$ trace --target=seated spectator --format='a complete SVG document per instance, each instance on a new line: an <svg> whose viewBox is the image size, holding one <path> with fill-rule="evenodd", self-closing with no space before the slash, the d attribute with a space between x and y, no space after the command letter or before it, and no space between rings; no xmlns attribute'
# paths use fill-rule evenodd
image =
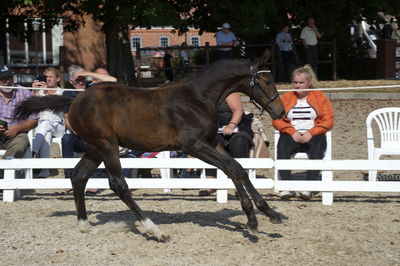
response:
<svg viewBox="0 0 400 266"><path fill-rule="evenodd" d="M7 150L2 158L8 159L19 158L23 158L27 148L30 146L27 134L28 131L36 127L38 123L38 115L31 115L28 119L23 121L15 120L13 117L14 110L17 105L33 95L32 94L31 90L0 87L0 148ZM19 85L13 83L13 73L5 64L0 67L0 86L11 86L15 87Z"/></svg>
<svg viewBox="0 0 400 266"><path fill-rule="evenodd" d="M217 141L233 158L249 158L250 150L253 145L253 132L251 126L253 114L244 114L243 108L239 93L231 93L223 103L218 106L218 128ZM216 169L206 169L206 178L216 178ZM199 190L199 196L207 196L216 190Z"/></svg>
<svg viewBox="0 0 400 266"><path fill-rule="evenodd" d="M62 152L64 158L74 158L74 153L85 153L85 147L84 143L80 137L74 133L69 123L68 119L68 115L69 107L64 110L64 119L65 127L69 132L65 134L62 139ZM73 65L69 67L70 84L76 89L87 89L86 79L87 75L95 78L95 82L106 81L115 81L115 78L107 74L102 74L94 72L87 72L80 66ZM62 94L67 97L73 98L78 95L79 91L66 91ZM66 179L71 177L72 169L65 169L64 171ZM93 173L93 177L102 177L102 172L98 169ZM91 189L87 189L85 193L92 194L96 194L99 190Z"/></svg>
<svg viewBox="0 0 400 266"><path fill-rule="evenodd" d="M295 70L292 75L293 88L297 91L286 92L281 98L287 114L285 118L271 121L273 125L280 133L280 137L277 146L277 159L290 159L292 155L298 152L304 152L308 154L309 159L322 159L326 150L327 144L325 133L333 127L334 114L332 106L329 100L322 91L307 91L316 87L317 80L314 72L310 66L306 65ZM308 170L306 180L321 180L319 170ZM279 170L279 178L282 180L291 180L291 170ZM278 195L283 199L288 199L296 194L290 191L283 191ZM310 192L300 192L300 197L306 200L311 199L312 195Z"/></svg>
<svg viewBox="0 0 400 266"><path fill-rule="evenodd" d="M33 141L32 150L32 156L42 158L50 158L51 141L53 137L59 137L63 136L65 129L62 112L56 113L52 111L42 111L39 115L39 120L38 125L35 130L35 137ZM58 70L54 68L48 68L43 72L46 81L41 81L37 79L32 83L32 88L59 88L56 90L42 90L36 91L36 96L55 95L62 95L62 90L58 87L58 83L60 79L60 75ZM37 175L37 177L49 177L49 169L42 169Z"/></svg>

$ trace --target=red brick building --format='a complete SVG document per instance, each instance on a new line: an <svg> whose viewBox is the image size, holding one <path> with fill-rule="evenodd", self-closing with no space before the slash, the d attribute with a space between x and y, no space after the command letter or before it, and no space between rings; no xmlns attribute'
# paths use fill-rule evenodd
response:
<svg viewBox="0 0 400 266"><path fill-rule="evenodd" d="M182 35L178 35L177 31L170 27L153 27L150 29L139 28L131 31L131 37L132 51L135 51L136 44L140 44L140 47L158 47L160 46L165 47L172 46L181 45L182 42L186 42L190 46L204 46L208 41L212 45L216 44L214 33L204 33L200 36L198 30L192 28L186 33Z"/></svg>

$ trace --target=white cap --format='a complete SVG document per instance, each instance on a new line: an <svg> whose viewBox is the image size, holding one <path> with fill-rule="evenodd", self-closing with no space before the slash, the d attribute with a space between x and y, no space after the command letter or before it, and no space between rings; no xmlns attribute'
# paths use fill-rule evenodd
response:
<svg viewBox="0 0 400 266"><path fill-rule="evenodd" d="M222 26L223 28L230 29L230 24L228 23L224 23Z"/></svg>

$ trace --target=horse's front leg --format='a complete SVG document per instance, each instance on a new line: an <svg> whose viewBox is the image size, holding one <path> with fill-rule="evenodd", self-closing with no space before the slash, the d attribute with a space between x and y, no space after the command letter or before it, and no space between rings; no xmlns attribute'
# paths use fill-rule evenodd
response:
<svg viewBox="0 0 400 266"><path fill-rule="evenodd" d="M258 210L259 210L265 214L269 217L271 222L275 224L279 224L282 223L282 219L287 219L287 217L273 210L255 188L248 178L247 174L246 173L246 178L242 181L244 181L244 185L249 194L251 195L254 202Z"/></svg>
<svg viewBox="0 0 400 266"><path fill-rule="evenodd" d="M242 208L246 215L248 219L248 228L253 232L258 232L257 228L258 224L251 199L249 197L243 186L243 182L241 180L247 177L247 175L245 171L240 164L235 161L223 148L219 145L215 148L205 142L199 142L195 145L191 146L188 150L191 155L217 167L223 171L233 182L239 194Z"/></svg>

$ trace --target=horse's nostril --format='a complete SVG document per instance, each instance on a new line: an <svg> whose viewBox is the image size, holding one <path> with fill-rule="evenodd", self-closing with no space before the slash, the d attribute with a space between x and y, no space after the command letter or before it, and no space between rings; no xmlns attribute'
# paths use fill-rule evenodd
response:
<svg viewBox="0 0 400 266"><path fill-rule="evenodd" d="M286 115L285 110L282 110L281 114L280 115L281 118L285 117L285 113Z"/></svg>

